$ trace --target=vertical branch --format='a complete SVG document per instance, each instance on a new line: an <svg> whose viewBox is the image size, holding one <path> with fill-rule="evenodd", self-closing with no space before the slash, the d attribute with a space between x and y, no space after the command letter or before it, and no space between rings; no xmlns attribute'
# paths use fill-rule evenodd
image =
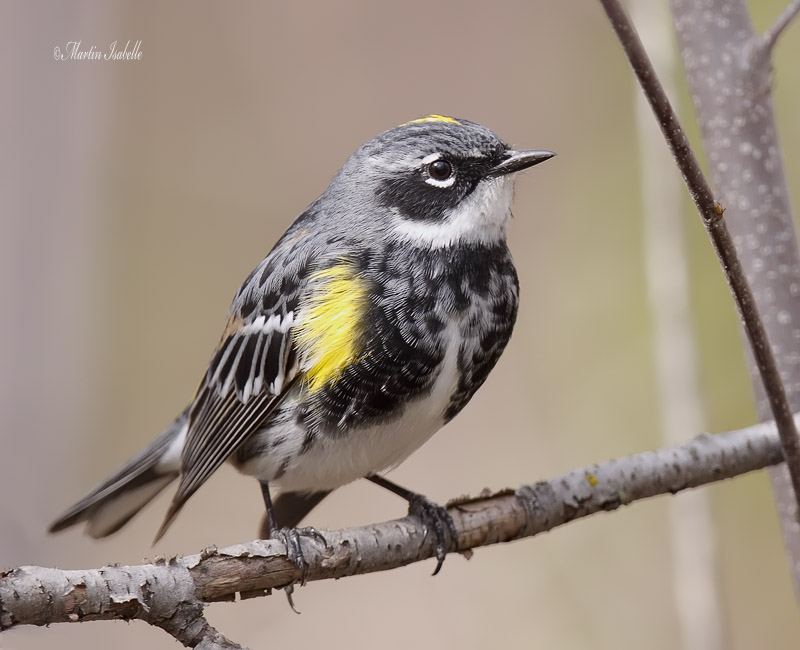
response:
<svg viewBox="0 0 800 650"><path fill-rule="evenodd" d="M800 256L775 122L771 90L771 48L799 7L796 1L761 38L755 32L744 0L730 0L699 3L693 0L671 0L673 18L688 81L701 129L713 184L728 210L725 215L758 310L764 323L791 406L800 409L800 356L797 352L800 332ZM790 555L796 593L800 596L800 531L795 477L783 467L776 467L770 473L785 540ZM756 348L748 358L761 421L769 419L774 408L773 388L759 371L758 352Z"/></svg>
<svg viewBox="0 0 800 650"><path fill-rule="evenodd" d="M738 310L764 390L765 400L773 414L779 432L793 491L793 505L797 508L797 499L800 494L800 443L781 376L754 298L740 264L734 244L723 217L725 208L714 199L711 189L704 175L631 22L619 0L600 0L640 83L679 167L718 257ZM730 23L729 15L722 21L717 21L718 15L703 6L703 11L710 16L709 22ZM723 51L719 41L709 34L704 34L703 39L716 49ZM716 96L728 99L717 86ZM708 78L718 81L715 73ZM687 50L681 50L686 61ZM794 527L798 528L796 517Z"/></svg>
<svg viewBox="0 0 800 650"><path fill-rule="evenodd" d="M687 432L705 430L705 415L700 392L689 293L688 264L683 223L683 192L679 178L643 95L634 87L642 185L646 276L652 321L661 436L665 445L675 445L686 439ZM724 647L720 599L716 570L715 534L708 491L696 491L668 502L670 541L674 569L671 573L676 611L684 650L720 650ZM675 97L676 56L668 6L649 0L637 0L630 5L632 15L668 94Z"/></svg>

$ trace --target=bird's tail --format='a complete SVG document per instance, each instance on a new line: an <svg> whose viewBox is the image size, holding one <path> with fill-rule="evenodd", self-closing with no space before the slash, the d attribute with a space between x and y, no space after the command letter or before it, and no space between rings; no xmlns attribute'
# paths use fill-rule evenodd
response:
<svg viewBox="0 0 800 650"><path fill-rule="evenodd" d="M117 531L178 476L182 449L187 431L188 407L157 439L55 520L49 528L49 532L54 533L82 522L87 521L87 533L94 538L105 537Z"/></svg>

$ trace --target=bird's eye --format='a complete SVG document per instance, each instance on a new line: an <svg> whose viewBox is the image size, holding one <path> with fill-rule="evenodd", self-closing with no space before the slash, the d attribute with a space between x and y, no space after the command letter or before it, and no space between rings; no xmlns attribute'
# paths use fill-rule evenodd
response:
<svg viewBox="0 0 800 650"><path fill-rule="evenodd" d="M449 179L453 174L453 165L448 161L441 158L430 163L427 168L427 172L431 179L441 182Z"/></svg>

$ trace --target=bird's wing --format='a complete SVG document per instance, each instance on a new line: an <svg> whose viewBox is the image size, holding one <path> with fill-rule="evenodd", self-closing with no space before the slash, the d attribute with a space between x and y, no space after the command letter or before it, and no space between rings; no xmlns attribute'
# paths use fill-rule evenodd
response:
<svg viewBox="0 0 800 650"><path fill-rule="evenodd" d="M160 538L188 499L228 458L241 444L269 418L299 376L298 356L292 333L299 305L303 284L300 280L307 276L308 260L293 259L284 266L270 256L248 278L234 301L228 323L189 411L189 425L185 446L182 453L180 483L163 523L155 539Z"/></svg>

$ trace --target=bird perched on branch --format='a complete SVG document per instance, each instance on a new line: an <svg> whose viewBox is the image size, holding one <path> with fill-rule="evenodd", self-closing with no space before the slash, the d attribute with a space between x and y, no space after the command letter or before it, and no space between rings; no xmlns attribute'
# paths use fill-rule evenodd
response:
<svg viewBox="0 0 800 650"><path fill-rule="evenodd" d="M314 505L333 489L365 477L405 498L437 538L437 572L445 556L448 532L456 545L451 518L444 509L376 474L399 464L461 410L485 380L509 341L517 312L518 280L506 240L515 173L553 157L552 151L514 151L487 128L465 120L433 115L387 130L359 148L334 177L326 191L304 211L242 285L232 303L226 327L194 400L161 436L61 516L50 527L52 533L86 520L89 535L100 538L116 531L176 478L179 485L156 539L161 537L189 498L226 461L259 481L267 512L267 533L286 535ZM283 492L273 506L273 485Z"/></svg>

